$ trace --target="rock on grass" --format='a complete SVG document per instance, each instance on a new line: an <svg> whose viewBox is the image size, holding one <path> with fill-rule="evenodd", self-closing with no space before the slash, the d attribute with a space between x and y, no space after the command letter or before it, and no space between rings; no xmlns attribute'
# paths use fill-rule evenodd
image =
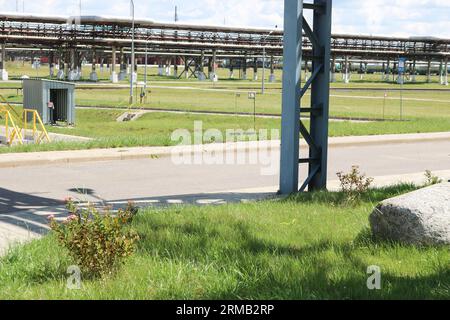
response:
<svg viewBox="0 0 450 320"><path fill-rule="evenodd" d="M425 188L414 192L390 199L384 201L377 206L370 217L370 222L372 231L375 236L386 240L390 240L408 244L427 245L435 245L450 244L450 183L444 183Z"/></svg>

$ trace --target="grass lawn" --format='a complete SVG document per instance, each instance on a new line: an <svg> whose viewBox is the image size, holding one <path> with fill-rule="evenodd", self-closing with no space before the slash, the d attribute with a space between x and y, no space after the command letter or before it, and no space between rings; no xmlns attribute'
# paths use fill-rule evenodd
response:
<svg viewBox="0 0 450 320"><path fill-rule="evenodd" d="M140 235L137 252L115 276L101 280L84 280L82 290L66 290L66 268L72 264L65 251L60 249L52 235L13 249L0 262L0 299L420 299L450 299L450 249L446 247L417 247L383 242L373 239L368 228L368 216L378 201L413 190L415 186L404 185L370 191L358 205L347 205L339 193L304 194L285 200L269 200L255 203L202 207L187 206L141 210L132 226ZM373 265L381 267L382 290L367 290L367 268Z"/></svg>
<svg viewBox="0 0 450 320"><path fill-rule="evenodd" d="M69 150L147 146L168 146L176 144L170 138L174 130L181 129L186 129L193 133L195 121L202 121L204 131L212 128L221 130L224 135L226 130L232 129L253 130L253 117L224 116L185 114L150 113L146 114L138 121L117 123L116 118L123 112L118 110L95 110L83 109L77 111L78 126L71 128L47 127L50 132L89 137L94 139L89 142L54 142L49 144L18 146L0 148L0 153ZM330 137L349 136L374 135L406 133L435 132L448 131L450 127L450 118L442 118L438 120L429 118L404 122L331 122L330 127ZM256 125L257 130L262 129L280 129L280 119L270 118L257 118Z"/></svg>
<svg viewBox="0 0 450 320"><path fill-rule="evenodd" d="M331 85L335 88L348 88L348 91L331 91L330 102L330 116L342 118L399 120L401 111L404 122L394 121L361 123L349 122L330 122L330 136L371 135L411 133L444 132L450 130L450 92L445 90L428 92L410 91L403 92L403 109L400 102L401 93L397 91L389 91L385 100L385 91L366 90L360 91L351 88L382 88L397 89L398 85L383 83L380 75L368 75L362 82L356 74L355 81L345 86L339 82ZM148 114L138 121L129 123L118 123L114 121L122 111L77 109L77 127L70 129L49 127L48 131L95 138L95 140L87 143L55 143L39 146L24 146L9 148L0 148L0 153L118 147L147 146L165 146L173 144L170 140L171 133L178 128L193 130L194 121L203 121L205 130L212 128L221 130L232 129L240 129L247 130L253 128L253 117L174 114L154 113ZM260 82L231 80L220 81L217 85L209 82L175 80L165 77L166 82L153 75L148 103L138 107L168 110L197 111L212 111L234 113L253 113L254 105L247 95L250 90L259 92ZM87 106L104 106L122 108L128 107L128 89L107 88L87 89L87 84L80 84L76 92L77 104ZM281 83L268 84L267 95L257 95L256 112L264 114L281 114ZM0 83L0 93L12 102L22 102L23 97L10 87L15 83ZM280 119L257 118L257 129L269 129L280 128ZM28 65L23 66L16 64L9 65L12 75L30 71ZM423 84L405 84L409 88L442 88L442 85ZM305 107L310 104L310 97L308 92L302 102ZM83 72L88 73L90 68L84 68ZM48 71L42 67L38 72ZM151 74L157 72L153 67ZM226 73L227 69L219 72ZM281 76L279 69L277 75Z"/></svg>

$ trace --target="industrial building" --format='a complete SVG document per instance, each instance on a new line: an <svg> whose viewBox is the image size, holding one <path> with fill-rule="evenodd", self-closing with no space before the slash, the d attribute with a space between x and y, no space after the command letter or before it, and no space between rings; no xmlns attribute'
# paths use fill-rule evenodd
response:
<svg viewBox="0 0 450 320"><path fill-rule="evenodd" d="M70 125L75 124L75 84L66 82L38 79L25 79L23 82L24 108L31 110L36 110L39 114L44 124L55 124L58 122L64 122Z"/></svg>

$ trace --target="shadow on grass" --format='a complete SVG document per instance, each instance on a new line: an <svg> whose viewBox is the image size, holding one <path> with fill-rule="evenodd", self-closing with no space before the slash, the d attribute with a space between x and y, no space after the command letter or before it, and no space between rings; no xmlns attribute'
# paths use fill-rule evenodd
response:
<svg viewBox="0 0 450 320"><path fill-rule="evenodd" d="M181 262L201 264L215 262L219 267L218 271L228 273L232 270L238 270L238 284L229 289L226 285L218 289L206 290L200 299L357 299L450 299L450 270L444 266L434 267L434 273L421 276L401 276L402 272L387 272L383 267L383 260L395 261L398 250L413 250L421 255L434 248L420 248L376 241L372 237L369 229L364 229L352 242L326 239L302 245L277 243L266 239L255 232L255 227L236 218L231 224L233 234L228 234L229 230L222 230L220 226L213 225L191 224L186 225L165 223L157 228L159 235L140 244L142 250L149 254L156 248L162 258ZM381 260L383 289L372 291L367 288L367 269L371 264L366 257L372 253ZM167 235L177 234L176 239ZM215 240L220 239L220 243Z"/></svg>
<svg viewBox="0 0 450 320"><path fill-rule="evenodd" d="M346 196L343 192L332 192L324 191L322 192L300 193L287 198L282 201L294 201L303 203L322 204L349 205ZM410 192L417 190L419 187L413 184L400 184L382 188L374 188L361 195L360 202L371 203L375 203ZM355 204L359 204L357 201Z"/></svg>

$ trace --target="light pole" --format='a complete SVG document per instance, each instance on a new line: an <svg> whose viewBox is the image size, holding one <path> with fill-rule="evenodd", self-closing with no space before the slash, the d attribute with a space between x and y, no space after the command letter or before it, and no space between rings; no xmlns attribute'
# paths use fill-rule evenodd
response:
<svg viewBox="0 0 450 320"><path fill-rule="evenodd" d="M262 84L261 93L264 94L265 92L265 71L266 53L266 49L264 43L263 43L274 31L272 30L266 37L261 40L261 42L263 46L263 61L262 78Z"/></svg>
<svg viewBox="0 0 450 320"><path fill-rule="evenodd" d="M146 41L145 56L145 63L144 80L145 84L144 85L145 92L146 94L147 84L147 70L148 54L148 44Z"/></svg>
<svg viewBox="0 0 450 320"><path fill-rule="evenodd" d="M131 7L132 13L131 11L132 17L132 38L131 59L131 65L130 86L130 105L134 104L133 103L133 93L134 95L133 89L134 79L135 59L135 46L134 42L135 34L135 11L134 0L130 0L131 2Z"/></svg>

